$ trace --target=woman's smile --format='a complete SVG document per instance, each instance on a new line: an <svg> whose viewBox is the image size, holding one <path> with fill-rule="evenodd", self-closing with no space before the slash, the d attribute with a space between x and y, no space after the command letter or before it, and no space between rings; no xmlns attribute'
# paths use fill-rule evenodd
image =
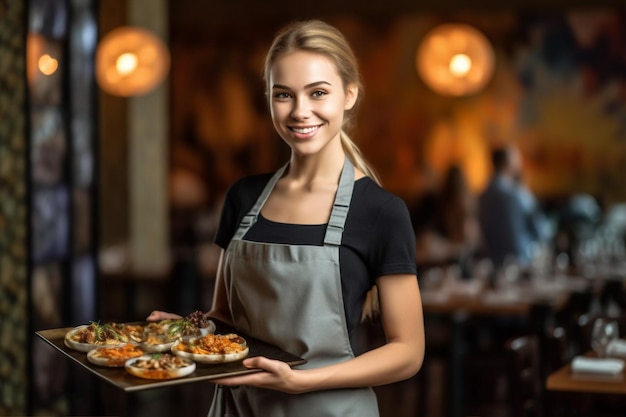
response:
<svg viewBox="0 0 626 417"><path fill-rule="evenodd" d="M300 127L290 126L289 128L294 134L295 137L299 139L307 139L314 136L319 130L320 129L322 125L318 125L314 126Z"/></svg>

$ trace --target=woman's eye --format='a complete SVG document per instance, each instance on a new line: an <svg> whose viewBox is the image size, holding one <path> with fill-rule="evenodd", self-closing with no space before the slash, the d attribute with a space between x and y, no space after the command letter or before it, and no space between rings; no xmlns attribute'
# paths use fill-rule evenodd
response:
<svg viewBox="0 0 626 417"><path fill-rule="evenodd" d="M314 97L321 97L327 94L326 93L326 92L321 90L317 90L312 93L313 98Z"/></svg>
<svg viewBox="0 0 626 417"><path fill-rule="evenodd" d="M286 99L291 97L292 96L288 93L284 92L278 92L274 94L274 98L279 99Z"/></svg>

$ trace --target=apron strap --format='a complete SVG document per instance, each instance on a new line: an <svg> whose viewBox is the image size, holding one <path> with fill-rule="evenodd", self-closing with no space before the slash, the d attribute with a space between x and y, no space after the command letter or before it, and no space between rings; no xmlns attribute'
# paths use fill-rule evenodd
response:
<svg viewBox="0 0 626 417"><path fill-rule="evenodd" d="M336 195L328 224L326 230L324 241L324 246L340 246L345 223L349 209L354 185L354 170L353 165L350 160L346 156L342 170ZM286 163L275 173L265 187L252 208L242 219L239 226L232 239L233 240L241 240L250 228L255 223L262 208L278 180L281 178L289 163Z"/></svg>
<svg viewBox="0 0 626 417"><path fill-rule="evenodd" d="M339 184L332 210L326 231L324 242L324 246L340 246L345 223L350 206L354 184L354 169L353 165L348 157L346 157L340 178Z"/></svg>
<svg viewBox="0 0 626 417"><path fill-rule="evenodd" d="M238 228L232 239L233 240L241 240L253 224L255 224L258 218L258 216L262 208L278 180L281 178L289 163L286 163L275 173L265 187L252 208L242 219Z"/></svg>

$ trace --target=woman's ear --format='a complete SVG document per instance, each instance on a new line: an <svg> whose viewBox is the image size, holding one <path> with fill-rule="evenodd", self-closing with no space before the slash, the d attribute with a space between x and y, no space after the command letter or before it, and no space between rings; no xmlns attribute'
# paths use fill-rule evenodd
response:
<svg viewBox="0 0 626 417"><path fill-rule="evenodd" d="M358 85L353 83L354 84L349 84L346 89L346 99L345 103L344 110L348 110L352 109L356 102L358 97L359 91Z"/></svg>

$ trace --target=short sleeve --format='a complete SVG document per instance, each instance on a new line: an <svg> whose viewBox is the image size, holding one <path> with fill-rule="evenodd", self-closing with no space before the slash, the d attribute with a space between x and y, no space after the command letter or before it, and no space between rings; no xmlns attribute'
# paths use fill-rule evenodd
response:
<svg viewBox="0 0 626 417"><path fill-rule="evenodd" d="M373 273L375 277L392 274L417 274L416 259L416 247L415 236L408 208L402 199L394 196L383 205L373 226L374 235L372 256L375 269Z"/></svg>

